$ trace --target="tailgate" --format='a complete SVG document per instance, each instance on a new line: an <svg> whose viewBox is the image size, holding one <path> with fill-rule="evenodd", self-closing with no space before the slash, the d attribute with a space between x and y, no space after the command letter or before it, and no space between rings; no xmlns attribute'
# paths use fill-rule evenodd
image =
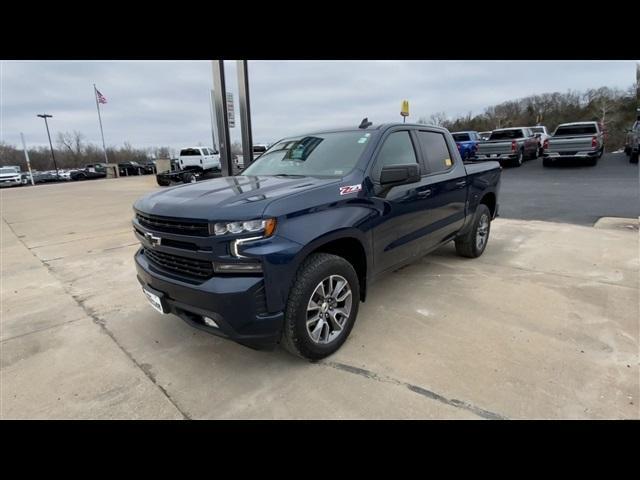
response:
<svg viewBox="0 0 640 480"><path fill-rule="evenodd" d="M573 137L567 137L551 138L549 141L549 145L547 152L551 153L556 152L572 151L573 152L591 150L593 149L592 144L592 135L587 136Z"/></svg>
<svg viewBox="0 0 640 480"><path fill-rule="evenodd" d="M493 142L484 142L479 144L477 152L480 154L498 154L511 153L511 141L497 141Z"/></svg>

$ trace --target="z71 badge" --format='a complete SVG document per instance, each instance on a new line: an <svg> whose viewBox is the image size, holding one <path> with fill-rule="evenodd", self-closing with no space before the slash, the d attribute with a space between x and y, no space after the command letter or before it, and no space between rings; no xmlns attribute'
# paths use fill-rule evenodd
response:
<svg viewBox="0 0 640 480"><path fill-rule="evenodd" d="M344 186L340 187L340 195L345 195L349 194L356 193L362 190L362 186L363 185L359 184L358 185Z"/></svg>

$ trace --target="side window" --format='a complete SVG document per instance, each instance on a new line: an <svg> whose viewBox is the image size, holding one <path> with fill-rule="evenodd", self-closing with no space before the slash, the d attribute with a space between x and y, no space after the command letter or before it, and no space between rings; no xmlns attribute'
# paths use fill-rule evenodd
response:
<svg viewBox="0 0 640 480"><path fill-rule="evenodd" d="M429 169L429 173L436 173L447 170L453 166L453 158L448 149L445 137L443 134L435 132L419 131L418 136L421 149Z"/></svg>
<svg viewBox="0 0 640 480"><path fill-rule="evenodd" d="M376 164L372 175L375 180L379 179L381 170L384 166L397 165L402 165L418 163L416 155L410 135L408 131L400 131L391 133L386 139L378 155Z"/></svg>

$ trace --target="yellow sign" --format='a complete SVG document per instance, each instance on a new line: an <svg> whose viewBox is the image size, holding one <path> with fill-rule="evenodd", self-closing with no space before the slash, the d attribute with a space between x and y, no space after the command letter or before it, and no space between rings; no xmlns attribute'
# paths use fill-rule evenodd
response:
<svg viewBox="0 0 640 480"><path fill-rule="evenodd" d="M405 117L409 116L409 104L408 100L404 100L402 103L401 110L400 115L401 113L401 116Z"/></svg>

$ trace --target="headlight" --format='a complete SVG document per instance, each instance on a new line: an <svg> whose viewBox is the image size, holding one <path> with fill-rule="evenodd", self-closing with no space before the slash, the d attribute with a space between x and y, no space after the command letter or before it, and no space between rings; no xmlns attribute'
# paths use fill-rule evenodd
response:
<svg viewBox="0 0 640 480"><path fill-rule="evenodd" d="M276 223L276 219L268 219L266 220L256 220L232 222L221 222L213 224L213 233L218 236L227 234L256 233L264 232L263 237L268 237L272 235L275 230Z"/></svg>

